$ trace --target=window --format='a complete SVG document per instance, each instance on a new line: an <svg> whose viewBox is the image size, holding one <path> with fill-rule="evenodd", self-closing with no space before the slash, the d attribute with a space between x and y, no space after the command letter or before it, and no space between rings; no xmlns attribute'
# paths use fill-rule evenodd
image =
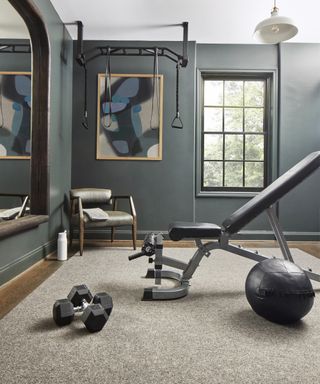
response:
<svg viewBox="0 0 320 384"><path fill-rule="evenodd" d="M259 191L267 185L267 166L270 118L270 73L254 74L235 74L217 75L202 73L201 108L201 191Z"/></svg>

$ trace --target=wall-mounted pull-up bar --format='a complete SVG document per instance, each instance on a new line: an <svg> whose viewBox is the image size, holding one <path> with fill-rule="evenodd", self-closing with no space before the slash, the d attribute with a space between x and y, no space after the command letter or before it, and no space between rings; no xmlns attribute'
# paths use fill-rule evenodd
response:
<svg viewBox="0 0 320 384"><path fill-rule="evenodd" d="M83 35L83 24L81 21L77 21L71 24L77 24L77 33L76 62L84 68L85 74L85 94L84 111L82 125L88 130L87 109L87 63L101 56L107 56L107 61L109 64L109 69L105 71L110 73L110 56L119 56L154 57L154 78L155 76L155 64L159 57L165 57L176 63L176 114L171 124L172 128L176 128L183 129L183 124L180 117L179 106L179 71L181 67L186 67L188 64L188 22L184 22L180 24L183 28L182 55L167 47L145 46L126 46L122 47L116 46L96 46L94 50L90 50L90 56L84 52ZM109 101L111 104L111 89L109 89Z"/></svg>
<svg viewBox="0 0 320 384"><path fill-rule="evenodd" d="M120 56L154 56L156 49L158 56L162 56L167 58L177 63L182 67L186 67L188 63L188 22L184 22L180 25L184 28L183 29L182 54L177 53L174 51L166 47L150 47L146 46L142 47L119 47L97 46L96 48L97 52L88 58L83 49L83 25L81 21L77 21L76 24L78 29L77 42L77 54L76 59L79 64L83 66L90 61L98 57L103 55Z"/></svg>

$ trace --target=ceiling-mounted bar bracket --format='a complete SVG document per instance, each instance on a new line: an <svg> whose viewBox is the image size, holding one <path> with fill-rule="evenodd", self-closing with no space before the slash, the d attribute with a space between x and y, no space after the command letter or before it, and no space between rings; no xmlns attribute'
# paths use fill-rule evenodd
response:
<svg viewBox="0 0 320 384"><path fill-rule="evenodd" d="M180 25L183 27L182 54L180 54L166 47L144 47L146 46L138 47L131 46L129 47L120 47L99 46L95 48L98 52L87 58L83 48L83 25L81 21L76 21L77 29L78 33L77 36L77 45L76 60L80 66L85 66L86 63L102 55L107 55L107 51L110 56L149 56L154 57L157 50L158 56L162 56L167 58L181 65L181 67L186 67L188 63L188 22L184 22Z"/></svg>
<svg viewBox="0 0 320 384"><path fill-rule="evenodd" d="M186 67L188 63L188 22L184 22L182 23L183 29L183 45L182 56L181 65L182 67Z"/></svg>
<svg viewBox="0 0 320 384"><path fill-rule="evenodd" d="M76 60L80 66L85 66L86 62L85 56L83 48L83 23L80 21L76 21L77 29L77 53Z"/></svg>

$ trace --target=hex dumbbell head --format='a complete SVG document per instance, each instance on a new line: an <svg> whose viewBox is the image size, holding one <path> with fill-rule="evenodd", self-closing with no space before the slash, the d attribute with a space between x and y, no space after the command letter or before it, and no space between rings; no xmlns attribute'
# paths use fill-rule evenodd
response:
<svg viewBox="0 0 320 384"><path fill-rule="evenodd" d="M93 299L93 303L97 304L101 304L109 317L111 313L113 308L113 301L111 296L105 292L100 292L95 295Z"/></svg>
<svg viewBox="0 0 320 384"><path fill-rule="evenodd" d="M83 285L77 285L73 287L68 295L68 299L72 302L74 306L81 306L84 299L87 303L91 302L93 297L90 291L86 285L82 284Z"/></svg>
<svg viewBox="0 0 320 384"><path fill-rule="evenodd" d="M89 332L97 332L101 330L104 326L108 320L108 316L101 304L90 304L84 311L81 317L81 319Z"/></svg>
<svg viewBox="0 0 320 384"><path fill-rule="evenodd" d="M60 299L55 302L53 306L53 318L56 324L60 326L62 326L67 325L71 323L74 317L74 308L72 302L68 299Z"/></svg>

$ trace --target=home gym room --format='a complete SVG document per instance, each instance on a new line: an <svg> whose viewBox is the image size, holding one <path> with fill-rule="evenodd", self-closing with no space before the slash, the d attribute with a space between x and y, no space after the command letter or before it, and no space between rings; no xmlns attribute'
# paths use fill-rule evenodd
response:
<svg viewBox="0 0 320 384"><path fill-rule="evenodd" d="M314 0L302 4L297 0L171 0L170 5L158 0L110 2L99 0L0 0L0 324L1 380L5 383L220 383L319 383L320 311L320 182L320 30L318 26L319 4Z"/></svg>

